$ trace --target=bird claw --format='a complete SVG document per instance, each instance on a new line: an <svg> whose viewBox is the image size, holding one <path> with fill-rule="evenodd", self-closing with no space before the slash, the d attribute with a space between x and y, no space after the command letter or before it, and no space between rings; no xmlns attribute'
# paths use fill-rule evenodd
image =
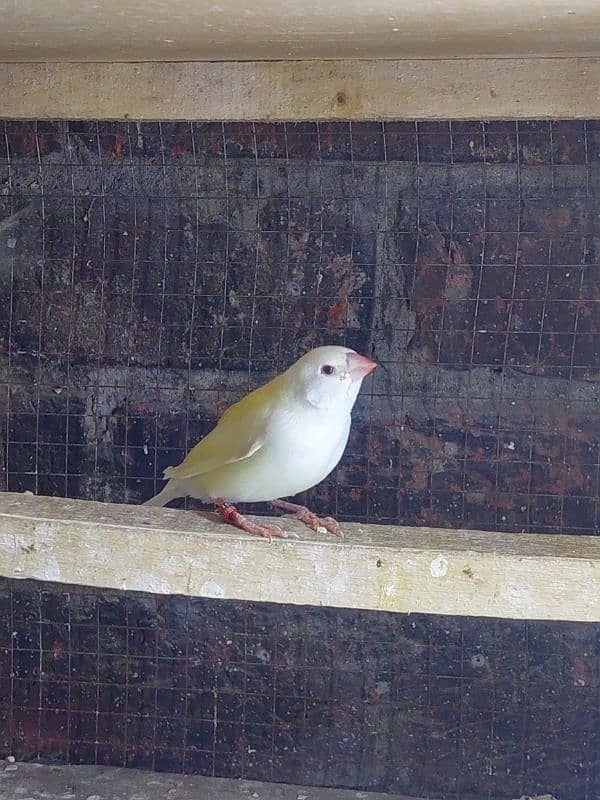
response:
<svg viewBox="0 0 600 800"><path fill-rule="evenodd" d="M276 525L268 523L260 524L252 521L248 519L243 515L231 504L221 500L215 500L215 507L218 512L226 522L249 534L256 535L268 539L269 543L274 538L280 538L284 539L293 538L299 538L297 534L293 532L288 532Z"/></svg>
<svg viewBox="0 0 600 800"><path fill-rule="evenodd" d="M320 532L324 532L319 530L319 528L324 528L326 532L332 533L342 539L343 539L343 533L340 527L338 522L333 518L328 516L323 518L315 517L318 524L317 528L314 529Z"/></svg>
<svg viewBox="0 0 600 800"><path fill-rule="evenodd" d="M253 526L253 530L247 530L247 532L263 536L271 542L272 538L293 539L299 539L298 533L286 531L278 526L270 524L263 524L261 525L253 523L249 523Z"/></svg>
<svg viewBox="0 0 600 800"><path fill-rule="evenodd" d="M285 501L277 501L270 503L274 507L284 510L317 533L324 533L328 532L337 536L343 540L343 534L337 521L331 517L320 517L305 507Z"/></svg>

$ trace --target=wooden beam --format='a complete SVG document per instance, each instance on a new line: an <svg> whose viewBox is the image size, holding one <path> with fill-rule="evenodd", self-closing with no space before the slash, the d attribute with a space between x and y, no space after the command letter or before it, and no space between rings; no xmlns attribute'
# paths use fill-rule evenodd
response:
<svg viewBox="0 0 600 800"><path fill-rule="evenodd" d="M322 58L430 58L471 56L546 55L597 55L600 47L600 9L596 0L547 0L543 3L519 0L440 0L424 3L420 0L341 0L259 0L241 5L239 0L221 0L217 3L189 0L143 3L138 0L107 0L75 4L70 0L52 0L52 14L48 13L48 0L2 3L3 16L0 28L0 59L8 61L103 62L166 61L235 61Z"/></svg>
<svg viewBox="0 0 600 800"><path fill-rule="evenodd" d="M123 768L80 765L51 765L21 762L17 765L6 761L0 761L1 790L0 797L6 800L21 797L29 798L42 797L46 800L63 800L70 798L110 797L114 800L127 800L138 797L148 800L245 800L256 798L262 800L297 800L302 797L308 800L420 800L402 795L373 792L359 792L355 790L296 785L190 775L150 773L129 767ZM72 789L77 786L76 795Z"/></svg>
<svg viewBox="0 0 600 800"><path fill-rule="evenodd" d="M285 527L298 532L301 540L268 541L241 533L206 514L6 493L0 495L0 575L11 577L157 593L387 611L530 619L600 621L600 539L587 536L509 534L345 523L343 543L330 536L320 536L291 521Z"/></svg>
<svg viewBox="0 0 600 800"><path fill-rule="evenodd" d="M592 118L600 116L600 58L483 58L432 60L375 60L240 62L42 63L0 63L0 90L3 117L17 119L292 120L363 119L477 119Z"/></svg>

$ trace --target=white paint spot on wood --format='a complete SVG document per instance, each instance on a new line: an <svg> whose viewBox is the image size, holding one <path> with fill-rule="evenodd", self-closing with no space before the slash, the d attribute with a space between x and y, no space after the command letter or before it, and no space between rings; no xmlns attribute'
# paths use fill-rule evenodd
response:
<svg viewBox="0 0 600 800"><path fill-rule="evenodd" d="M567 587L565 583L561 581L551 581L549 584L549 588L554 591L559 592L563 592L567 591Z"/></svg>
<svg viewBox="0 0 600 800"><path fill-rule="evenodd" d="M61 570L56 556L52 553L45 554L45 570L44 579L50 581L61 581Z"/></svg>
<svg viewBox="0 0 600 800"><path fill-rule="evenodd" d="M225 592L223 588L213 580L209 580L202 584L200 588L200 594L203 596L215 598L225 598Z"/></svg>
<svg viewBox="0 0 600 800"><path fill-rule="evenodd" d="M44 521L40 521L36 523L36 532L40 535L49 539L53 539L58 530L59 527L57 523L50 522Z"/></svg>
<svg viewBox="0 0 600 800"><path fill-rule="evenodd" d="M170 590L168 583L162 580L158 580L149 575L143 577L144 591L157 594L168 594Z"/></svg>
<svg viewBox="0 0 600 800"><path fill-rule="evenodd" d="M432 576L436 578L445 576L448 570L448 561L446 557L441 554L434 559L433 559L430 565L430 572Z"/></svg>

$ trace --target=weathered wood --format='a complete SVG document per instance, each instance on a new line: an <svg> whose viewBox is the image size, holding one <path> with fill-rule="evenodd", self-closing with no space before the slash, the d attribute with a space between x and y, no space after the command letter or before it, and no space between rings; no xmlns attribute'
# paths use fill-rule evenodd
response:
<svg viewBox="0 0 600 800"><path fill-rule="evenodd" d="M209 120L458 119L591 118L600 116L600 58L465 58L438 60L377 60L181 63L0 63L0 91L3 117L19 119L192 119Z"/></svg>
<svg viewBox="0 0 600 800"><path fill-rule="evenodd" d="M159 593L391 611L533 619L600 621L600 539L586 536L532 535L374 525L344 524L345 541L315 534L295 522L286 520L286 528L299 532L300 540L272 541L246 535L217 521L213 516L189 512L7 493L0 495L0 574L4 576Z"/></svg>
<svg viewBox="0 0 600 800"><path fill-rule="evenodd" d="M217 3L176 0L148 4L133 0L105 0L101 3L74 4L71 0L53 0L51 15L46 0L2 3L3 21L0 31L0 58L9 61L105 62L250 60L364 58L422 58L527 55L597 55L600 43L600 9L596 0L547 0L543 3L512 0L441 0L425 3L415 0L368 0L314 0L310 4L299 0L266 0L240 5L239 0L221 0Z"/></svg>

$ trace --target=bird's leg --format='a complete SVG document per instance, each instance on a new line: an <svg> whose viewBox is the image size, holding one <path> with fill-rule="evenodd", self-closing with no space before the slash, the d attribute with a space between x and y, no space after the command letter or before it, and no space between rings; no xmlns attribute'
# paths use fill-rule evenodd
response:
<svg viewBox="0 0 600 800"><path fill-rule="evenodd" d="M273 500L269 504L275 508L280 509L292 515L297 519L316 532L322 532L327 531L343 539L343 534L337 521L331 517L320 517L306 507L283 500Z"/></svg>
<svg viewBox="0 0 600 800"><path fill-rule="evenodd" d="M296 534L286 532L276 525L268 524L261 525L253 522L240 513L232 504L218 498L213 500L216 510L223 518L226 522L248 533L266 538L271 541L272 537L285 538L297 538Z"/></svg>

